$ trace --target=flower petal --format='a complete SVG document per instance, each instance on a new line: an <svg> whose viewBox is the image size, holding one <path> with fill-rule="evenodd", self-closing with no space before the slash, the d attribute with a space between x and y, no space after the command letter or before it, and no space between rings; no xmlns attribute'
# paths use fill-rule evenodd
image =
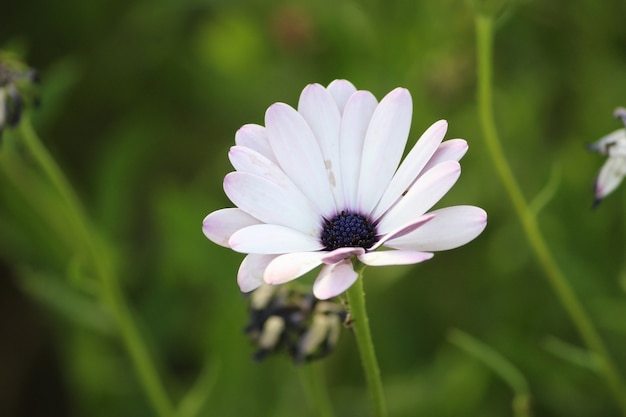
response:
<svg viewBox="0 0 626 417"><path fill-rule="evenodd" d="M289 190L289 192L300 195L303 199L307 199L277 164L273 162L255 150L241 146L232 146L228 155L232 165L239 172L245 172L262 177L276 184ZM311 208L314 210L316 209L311 204Z"/></svg>
<svg viewBox="0 0 626 417"><path fill-rule="evenodd" d="M588 146L589 150L597 152L603 155L607 155L611 156L616 155L626 156L626 129L622 128L614 131Z"/></svg>
<svg viewBox="0 0 626 417"><path fill-rule="evenodd" d="M339 135L341 115L334 99L330 92L319 84L310 84L303 91L300 97L298 107L298 111L302 116L309 126L315 137L321 150L324 161L324 165L327 179L332 191L336 207L343 207L343 191L341 177L341 170L339 152Z"/></svg>
<svg viewBox="0 0 626 417"><path fill-rule="evenodd" d="M354 85L348 81L342 79L340 80L334 80L328 85L327 89L332 95L339 109L340 113L343 113L346 104L351 95L357 91Z"/></svg>
<svg viewBox="0 0 626 417"><path fill-rule="evenodd" d="M340 294L347 290L358 278L358 273L354 271L352 263L349 259L347 259L338 263L330 265L325 265L320 272L313 286L313 292L316 297L321 300L325 300L331 298Z"/></svg>
<svg viewBox="0 0 626 417"><path fill-rule="evenodd" d="M334 264L353 255L357 256L365 253L365 249L358 247L342 247L344 248L339 248L329 252L326 252L326 256L322 258L322 262L326 264Z"/></svg>
<svg viewBox="0 0 626 417"><path fill-rule="evenodd" d="M423 214L442 198L456 182L460 175L460 164L456 161L447 161L440 164L423 174L408 191L382 218L378 225L378 234L385 234L408 223L414 218Z"/></svg>
<svg viewBox="0 0 626 417"><path fill-rule="evenodd" d="M441 143L426 165L422 170L421 175L440 163L447 161L459 161L464 156L468 149L468 145L466 141L462 139L452 139Z"/></svg>
<svg viewBox="0 0 626 417"><path fill-rule="evenodd" d="M626 125L626 108L622 107L618 107L614 110L613 117L614 117L621 120L624 125Z"/></svg>
<svg viewBox="0 0 626 417"><path fill-rule="evenodd" d="M431 259L435 254L428 252L393 250L387 250L385 251L375 251L366 253L358 257L359 260L365 264L371 266L396 265L402 265L413 264L425 261Z"/></svg>
<svg viewBox="0 0 626 417"><path fill-rule="evenodd" d="M626 174L626 157L622 156L610 156L603 165L595 182L594 189L596 204L619 186Z"/></svg>
<svg viewBox="0 0 626 417"><path fill-rule="evenodd" d="M276 159L270 146L265 127L254 124L246 124L237 131L235 135L235 141L236 145L246 147L256 151L275 163L276 163Z"/></svg>
<svg viewBox="0 0 626 417"><path fill-rule="evenodd" d="M309 200L299 193L294 193L288 186L274 183L263 177L244 172L231 172L224 178L224 190L231 201L242 210L264 223L281 225L312 235L320 232L320 216L316 213Z"/></svg>
<svg viewBox="0 0 626 417"><path fill-rule="evenodd" d="M275 285L285 283L301 276L318 266L323 262L321 260L327 252L297 252L281 255L277 257L269 263L264 273L264 281L269 284Z"/></svg>
<svg viewBox="0 0 626 417"><path fill-rule="evenodd" d="M359 209L365 214L370 214L378 202L389 183L400 162L408 137L412 114L412 103L410 93L405 88L396 88L382 99L373 114L364 142L361 165L358 196L359 200Z"/></svg>
<svg viewBox="0 0 626 417"><path fill-rule="evenodd" d="M324 246L317 237L307 235L287 227L271 224L261 224L247 227L239 230L232 235L229 241L230 247L237 252L261 254L276 254L322 250Z"/></svg>
<svg viewBox="0 0 626 417"><path fill-rule="evenodd" d="M487 222L487 214L482 208L471 206L455 206L443 208L428 213L435 216L432 220L409 234L387 241L384 246L401 250L434 251L453 249L466 244L477 237L485 229Z"/></svg>
<svg viewBox="0 0 626 417"><path fill-rule="evenodd" d="M267 266L277 256L273 255L266 255L250 254L245 257L238 270L237 281L241 291L245 293L252 291L264 284L263 277L264 272Z"/></svg>
<svg viewBox="0 0 626 417"><path fill-rule="evenodd" d="M387 241L393 239L403 236L412 232L420 227L434 218L434 216L430 213L422 216L392 231L385 235L374 245L368 250L373 251L379 247L384 245Z"/></svg>
<svg viewBox="0 0 626 417"><path fill-rule="evenodd" d="M440 144L447 130L448 123L444 120L440 120L432 125L424 132L403 161L395 174L372 215L374 219L378 218L385 212L409 189L435 152Z"/></svg>
<svg viewBox="0 0 626 417"><path fill-rule="evenodd" d="M256 224L261 222L238 208L227 208L212 212L204 218L202 228L203 232L208 239L219 245L226 247L230 247L228 241L233 233L240 229Z"/></svg>
<svg viewBox="0 0 626 417"><path fill-rule="evenodd" d="M375 97L369 91L358 91L352 95L346 104L341 123L339 146L340 146L341 168L342 180L344 189L346 209L357 210L357 195L359 187L359 181L361 166L361 157L363 153L363 146L370 121L378 103Z"/></svg>
<svg viewBox="0 0 626 417"><path fill-rule="evenodd" d="M317 206L321 214L329 218L336 210L333 197L327 175L323 156L318 143L307 123L295 109L283 103L276 103L268 108L265 117L266 129L271 147L281 168L309 200Z"/></svg>

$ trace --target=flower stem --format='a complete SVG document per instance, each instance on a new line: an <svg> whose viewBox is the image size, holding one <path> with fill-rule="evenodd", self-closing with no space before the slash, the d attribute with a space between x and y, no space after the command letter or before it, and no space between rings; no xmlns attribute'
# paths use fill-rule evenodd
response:
<svg viewBox="0 0 626 417"><path fill-rule="evenodd" d="M599 358L600 372L619 405L624 416L626 416L626 389L618 370L596 329L559 266L556 262L540 230L535 216L531 208L527 203L505 156L499 140L493 114L492 81L493 41L493 20L492 16L478 15L476 19L478 74L478 103L481 122L487 147L498 174L518 216L530 245L536 256L547 278L580 334L588 349Z"/></svg>
<svg viewBox="0 0 626 417"><path fill-rule="evenodd" d="M102 285L102 300L114 318L124 345L128 352L134 368L150 402L157 413L161 417L174 416L174 410L166 393L143 340L135 324L130 311L125 301L114 270L110 254L97 233L93 230L78 198L61 170L42 144L30 123L29 119L26 114L20 124L20 131L24 144L43 173L49 180L60 196L69 213L68 217L73 224L67 225L74 229L76 233L75 250L79 253L84 252L85 259L91 266L95 275L100 281Z"/></svg>
<svg viewBox="0 0 626 417"><path fill-rule="evenodd" d="M299 372L305 392L310 402L318 417L333 417L334 415L333 408L331 403L327 386L324 380L324 370L322 367L322 363L311 363L299 367Z"/></svg>
<svg viewBox="0 0 626 417"><path fill-rule="evenodd" d="M363 276L362 272L363 268L357 268L359 276L356 282L348 289L346 293L349 305L349 311L352 321L358 347L369 390L375 417L383 417L387 416L386 406L380 372L371 335L365 303L365 294L363 288Z"/></svg>

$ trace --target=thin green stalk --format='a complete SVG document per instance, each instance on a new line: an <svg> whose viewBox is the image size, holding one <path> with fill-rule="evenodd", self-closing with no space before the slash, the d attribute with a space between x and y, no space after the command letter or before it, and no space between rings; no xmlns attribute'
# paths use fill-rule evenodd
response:
<svg viewBox="0 0 626 417"><path fill-rule="evenodd" d="M358 347L373 407L374 417L383 417L387 416L387 412L380 372L371 335L365 303L365 294L363 288L363 277L362 268L357 268L359 275L357 281L350 287L346 293L349 305L349 311L352 321Z"/></svg>
<svg viewBox="0 0 626 417"><path fill-rule="evenodd" d="M540 230L535 216L531 208L527 203L505 156L498 136L493 113L492 83L493 41L493 17L480 15L476 19L478 74L478 103L481 123L483 128L486 144L497 172L511 201L531 247L560 301L578 330L588 349L599 357L601 374L626 417L626 389L618 370L593 324L562 271L552 255Z"/></svg>
<svg viewBox="0 0 626 417"><path fill-rule="evenodd" d="M176 417L195 417L200 416L203 409L212 393L219 378L219 362L212 361L207 357L205 360L203 368L193 385L185 394L178 404Z"/></svg>
<svg viewBox="0 0 626 417"><path fill-rule="evenodd" d="M321 363L311 363L299 367L298 371L306 394L313 409L315 410L318 417L333 417L334 414L330 399L327 385L324 379L324 370Z"/></svg>
<svg viewBox="0 0 626 417"><path fill-rule="evenodd" d="M531 417L530 404L531 397L527 381L521 372L510 362L503 356L489 346L470 335L457 329L452 329L448 335L448 339L457 346L481 361L504 380L512 389L514 393L514 398L512 404L514 417Z"/></svg>
<svg viewBox="0 0 626 417"><path fill-rule="evenodd" d="M29 119L26 114L20 124L20 132L25 145L43 173L50 181L65 203L69 215L77 234L76 249L86 251L86 261L90 261L94 272L102 284L102 299L114 318L120 333L121 338L129 354L135 370L148 398L158 415L162 417L169 417L174 415L174 410L167 395L143 340L135 324L130 311L124 299L117 277L114 272L109 252L97 233L92 229L80 202L61 170L40 141L30 123Z"/></svg>
<svg viewBox="0 0 626 417"><path fill-rule="evenodd" d="M12 185L14 192L21 194L24 202L31 206L34 212L47 222L56 235L57 241L61 241L69 245L73 242L73 234L67 230L67 222L64 217L58 216L55 209L58 206L52 206L49 198L51 194L48 188L40 187L39 183L35 181L31 172L26 170L20 161L15 161L12 155L6 155L3 148L0 157L0 170L3 175L2 181Z"/></svg>

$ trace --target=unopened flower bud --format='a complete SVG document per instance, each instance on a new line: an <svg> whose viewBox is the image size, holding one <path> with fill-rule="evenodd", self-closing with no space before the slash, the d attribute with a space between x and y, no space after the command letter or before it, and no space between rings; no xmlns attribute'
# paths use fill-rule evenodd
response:
<svg viewBox="0 0 626 417"><path fill-rule="evenodd" d="M303 293L296 289L285 286L277 286L263 285L253 292L250 297L250 319L245 331L258 349L253 356L258 361L273 353L285 353L293 357L295 361L299 363L306 362L324 357L332 352L338 340L341 329L341 323L347 314L343 306L331 301L319 301L310 293Z"/></svg>

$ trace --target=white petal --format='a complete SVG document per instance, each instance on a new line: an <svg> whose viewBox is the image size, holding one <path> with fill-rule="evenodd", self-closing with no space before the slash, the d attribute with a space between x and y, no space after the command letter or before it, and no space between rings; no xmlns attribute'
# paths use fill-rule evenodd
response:
<svg viewBox="0 0 626 417"><path fill-rule="evenodd" d="M332 95L341 113L343 113L346 103L352 94L354 94L357 90L353 84L346 80L334 80L328 85L327 89Z"/></svg>
<svg viewBox="0 0 626 417"><path fill-rule="evenodd" d="M265 282L272 285L281 284L290 281L299 277L310 271L321 264L321 260L327 252L298 252L281 255L271 261L265 270L264 277Z"/></svg>
<svg viewBox="0 0 626 417"><path fill-rule="evenodd" d="M598 152L603 155L617 155L626 156L626 129L622 128L612 132L590 145L589 144L589 149L593 151Z"/></svg>
<svg viewBox="0 0 626 417"><path fill-rule="evenodd" d="M256 151L275 163L276 161L274 154L270 146L265 127L254 124L246 124L237 131L235 137L235 141L236 145L246 147Z"/></svg>
<svg viewBox="0 0 626 417"><path fill-rule="evenodd" d="M333 195L336 207L343 207L343 193L341 177L341 170L339 152L339 135L341 116L335 100L329 91L319 84L310 84L303 91L300 97L298 107L298 111L302 116L309 126L315 137L318 143L322 153L327 180L330 185Z"/></svg>
<svg viewBox="0 0 626 417"><path fill-rule="evenodd" d="M621 119L621 120L626 126L626 108L622 107L617 107L614 111L613 116L614 118Z"/></svg>
<svg viewBox="0 0 626 417"><path fill-rule="evenodd" d="M365 253L365 249L358 247L342 247L329 252L326 252L326 256L322 258L322 262L326 264L334 264L348 258L353 255L357 256Z"/></svg>
<svg viewBox="0 0 626 417"><path fill-rule="evenodd" d="M430 213L422 216L392 231L385 235L374 245L368 250L373 251L379 247L384 245L388 240L395 239L410 233L417 229L421 227L426 223L430 221L435 217Z"/></svg>
<svg viewBox="0 0 626 417"><path fill-rule="evenodd" d="M445 120L440 120L432 125L424 132L403 161L395 174L372 215L374 219L378 218L394 204L410 187L415 181L437 149L446 133L448 124Z"/></svg>
<svg viewBox="0 0 626 417"><path fill-rule="evenodd" d="M620 156L610 156L602 167L595 183L595 195L596 201L598 201L605 197L618 187L626 174L626 157Z"/></svg>
<svg viewBox="0 0 626 417"><path fill-rule="evenodd" d="M405 250L428 251L438 251L452 249L464 245L477 237L485 229L487 222L487 214L482 208L471 206L454 206L433 211L428 214L436 216L426 224L411 233L385 243L386 247Z"/></svg>
<svg viewBox="0 0 626 417"><path fill-rule="evenodd" d="M352 95L346 104L341 123L340 138L340 151L342 175L342 181L344 189L346 208L353 210L357 210L357 198L358 188L361 166L361 159L363 152L363 146L368 127L375 109L378 103L375 97L369 91L358 91Z"/></svg>
<svg viewBox="0 0 626 417"><path fill-rule="evenodd" d="M407 141L410 128L412 113L412 103L410 93L406 89L396 88L382 99L374 112L365 137L361 164L358 196L359 202L359 209L365 214L370 214L383 194L399 164Z"/></svg>
<svg viewBox="0 0 626 417"><path fill-rule="evenodd" d="M301 195L303 199L307 199L278 165L256 151L246 147L240 146L232 146L228 155L232 165L238 172L245 172L263 177L271 182L287 189L292 193ZM310 207L314 210L314 205Z"/></svg>
<svg viewBox="0 0 626 417"><path fill-rule="evenodd" d="M338 263L330 265L325 265L320 272L313 286L313 292L316 297L321 300L325 300L331 298L340 294L347 290L358 278L358 273L355 272L351 261L347 259Z"/></svg>
<svg viewBox="0 0 626 417"><path fill-rule="evenodd" d="M263 177L244 172L233 172L226 175L224 182L224 190L231 201L242 210L264 223L282 225L312 235L319 233L321 221L320 216L316 213L307 199L299 193L295 193L287 186L274 183Z"/></svg>
<svg viewBox="0 0 626 417"><path fill-rule="evenodd" d="M388 250L383 251L375 251L366 253L358 257L359 260L365 264L371 266L396 265L405 265L419 263L431 259L434 255L433 253L412 251Z"/></svg>
<svg viewBox="0 0 626 417"><path fill-rule="evenodd" d="M228 241L233 233L240 229L256 224L261 222L238 208L228 208L215 211L206 216L203 221L202 230L206 237L217 244L225 247L229 247Z"/></svg>
<svg viewBox="0 0 626 417"><path fill-rule="evenodd" d="M264 272L267 266L276 256L274 255L262 255L252 254L246 256L240 265L237 277L237 281L241 291L245 293L252 291L264 284L263 277Z"/></svg>
<svg viewBox="0 0 626 417"><path fill-rule="evenodd" d="M441 143L426 165L422 170L421 175L440 163L447 161L459 161L464 156L468 149L468 145L466 141L462 139L452 139Z"/></svg>
<svg viewBox="0 0 626 417"><path fill-rule="evenodd" d="M327 217L334 215L336 210L321 151L319 146L309 126L299 113L291 107L283 103L276 103L268 108L265 118L267 132L270 144L280 166L287 175L298 187L318 208L320 213Z"/></svg>
<svg viewBox="0 0 626 417"><path fill-rule="evenodd" d="M317 237L304 234L287 227L270 224L261 224L247 227L239 230L232 235L229 241L229 245L233 250L244 253L267 254L277 254L321 250L324 246Z"/></svg>
<svg viewBox="0 0 626 417"><path fill-rule="evenodd" d="M411 222L411 220L422 215L443 197L455 183L460 175L460 164L455 161L448 161L440 164L428 171L420 177L404 196L382 218L377 227L378 234L385 234L402 226Z"/></svg>

